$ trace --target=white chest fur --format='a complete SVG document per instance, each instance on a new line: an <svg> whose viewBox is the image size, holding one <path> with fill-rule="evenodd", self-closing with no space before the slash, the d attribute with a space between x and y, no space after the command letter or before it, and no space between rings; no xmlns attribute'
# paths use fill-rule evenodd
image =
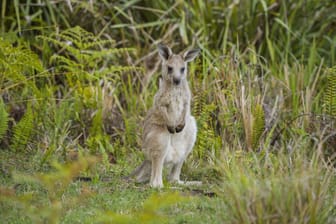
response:
<svg viewBox="0 0 336 224"><path fill-rule="evenodd" d="M181 89L174 89L173 91L172 89L170 96L168 100L167 112L169 117L170 117L173 124L175 126L179 124L178 122L181 121L181 117L183 114L183 112L185 105L184 105L186 100L183 98Z"/></svg>
<svg viewBox="0 0 336 224"><path fill-rule="evenodd" d="M182 137L182 134L176 134L174 135L170 135L170 140L168 146L167 153L165 159L165 163L169 164L170 163L178 163L181 159L185 157L185 147L183 147L184 141L179 140L180 137ZM180 144L180 148L175 146L179 144Z"/></svg>

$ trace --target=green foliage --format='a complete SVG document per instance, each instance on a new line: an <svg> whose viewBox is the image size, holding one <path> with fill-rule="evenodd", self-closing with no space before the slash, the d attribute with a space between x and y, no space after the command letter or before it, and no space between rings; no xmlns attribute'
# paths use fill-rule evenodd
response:
<svg viewBox="0 0 336 224"><path fill-rule="evenodd" d="M134 146L137 144L137 138L139 134L138 132L140 124L138 122L139 118L131 117L130 118L124 117L124 121L125 129L122 131L124 132L123 137L125 145Z"/></svg>
<svg viewBox="0 0 336 224"><path fill-rule="evenodd" d="M325 113L332 116L336 116L336 69L334 68L331 68L327 77L327 81L326 88L324 96L324 105Z"/></svg>
<svg viewBox="0 0 336 224"><path fill-rule="evenodd" d="M10 161L5 168L17 170L9 177L0 176L0 205L2 222L9 223L71 223L75 222L84 223L122 223L122 221L129 221L129 223L178 223L192 221L196 223L204 223L204 221L216 222L223 211L217 211L219 200L213 201L202 194L192 197L187 190L183 193L176 189L165 188L158 191L147 187L137 186L122 179L125 164L117 164L109 171L100 170L100 160L95 157L83 157L79 156L79 160L64 164L53 162L51 168L38 172L33 169L35 160L30 157L12 152L4 156L4 151L0 151L0 161ZM14 161L21 161L16 165Z"/></svg>
<svg viewBox="0 0 336 224"><path fill-rule="evenodd" d="M59 33L54 33L47 36L38 36L46 43L51 44L52 48L57 49L57 53L53 54L50 58L50 62L55 68L53 72L58 81L66 85L62 88L55 88L55 85L49 87L47 99L51 107L46 109L42 103L38 112L50 114L50 119L44 119L41 121L43 129L42 133L51 132L44 138L48 139L48 145L45 150L44 162L54 153L60 151L65 158L68 150L72 149L82 142L81 147L88 147L90 152L94 154L100 153L103 157L103 161L107 164L108 160L108 155L112 150L110 142L110 138L105 132L105 128L115 132L113 125L108 123L114 116L116 105L120 106L118 95L121 93L118 87L123 81L123 75L127 72L137 71L138 67L132 66L127 66L123 59L123 55L128 55L135 50L131 48L116 48L114 39L102 39L78 26L67 29ZM62 94L62 98L55 101L49 91L56 91Z"/></svg>
<svg viewBox="0 0 336 224"><path fill-rule="evenodd" d="M204 110L204 108L206 105L206 93L203 93L199 91L193 97L193 106L192 111L195 116L200 117Z"/></svg>
<svg viewBox="0 0 336 224"><path fill-rule="evenodd" d="M23 151L27 146L31 138L31 137L34 133L34 126L35 128L34 121L34 117L32 109L30 105L29 104L25 113L21 119L15 126L13 130L13 136L12 140L11 149L18 152Z"/></svg>
<svg viewBox="0 0 336 224"><path fill-rule="evenodd" d="M36 109L36 114L46 114L49 116L39 116L37 117L39 125L37 139L40 144L37 145L38 150L43 153L41 161L41 165L50 160L55 154L60 155L65 159L68 150L79 148L78 138L82 135L82 129L77 131L73 130L74 125L80 126L81 117L79 119L79 111L83 110L83 103L81 103L79 98L74 98L58 100L53 97L53 88L47 88L40 92L42 94L40 103Z"/></svg>
<svg viewBox="0 0 336 224"><path fill-rule="evenodd" d="M247 97L245 97L245 90L246 89L242 88L242 93L240 105L241 103L242 119L243 120L245 136L246 146L248 150L257 150L260 145L259 143L265 129L265 116L263 108L260 101L259 97L254 97L252 94Z"/></svg>
<svg viewBox="0 0 336 224"><path fill-rule="evenodd" d="M11 111L19 108L24 111L26 99L32 99L34 94L38 94L39 90L36 85L39 78L46 76L47 72L43 72L43 67L41 62L36 54L22 44L19 43L15 45L7 41L0 38L0 71L1 75L0 80L0 96L6 96L8 101L7 106ZM13 150L20 151L24 149L29 141L34 127L33 114L33 110L29 107L19 123L15 125L13 132L12 144L11 147ZM2 109L2 117L1 121L5 128L11 113L6 119L4 106ZM2 129L2 136L5 132L5 129Z"/></svg>
<svg viewBox="0 0 336 224"><path fill-rule="evenodd" d="M178 39L185 45L198 41L207 54L214 49L219 49L222 53L226 54L239 43L239 47L243 52L253 46L260 54L273 62L290 63L296 58L301 58L307 62L311 47L311 43L316 42L316 56L320 59L325 58L328 65L333 65L336 59L335 52L331 49L335 48L335 30L332 29L336 10L336 5L334 1L278 1L270 0L236 1L229 0L217 1L152 1L103 1L78 2L66 1L53 1L49 0L37 5L32 2L21 3L17 0L13 5L8 0L3 1L2 20L2 32L18 32L28 36L40 32L45 33L58 28L69 28L77 24L95 34L121 38L123 43L128 42L134 43L145 51L157 40L162 40L168 42Z"/></svg>
<svg viewBox="0 0 336 224"><path fill-rule="evenodd" d="M7 113L5 105L1 99L0 100L0 143L2 139L5 135L8 129L8 122L9 120L8 113Z"/></svg>
<svg viewBox="0 0 336 224"><path fill-rule="evenodd" d="M67 29L58 34L56 33L50 36L40 36L41 39L51 43L58 48L61 49L60 53L54 54L50 60L58 65L58 71L64 70L66 74L69 83L75 85L78 79L80 82L87 81L96 81L109 75L112 77L109 77L111 81L116 81L120 78L118 74L123 71L128 71L136 69L129 66L119 66L115 64L110 65L109 61L117 61L116 55L124 55L130 52L134 52L134 49L130 48L118 48L112 47L115 41L109 39L103 40L91 33L78 26L75 27Z"/></svg>
<svg viewBox="0 0 336 224"><path fill-rule="evenodd" d="M229 216L228 223L327 223L331 222L332 210L334 199L329 197L329 191L328 186L333 183L332 173L328 171L314 156L313 159L307 158L300 153L296 153L290 156L282 153L276 155L268 153L263 154L247 153L231 153L227 152L223 158L220 165L222 174L222 183L218 189L225 205L227 206Z"/></svg>
<svg viewBox="0 0 336 224"><path fill-rule="evenodd" d="M261 105L260 104L256 104L253 110L252 114L253 114L252 133L252 146L255 151L259 145L259 141L263 134L265 129L265 118L264 111Z"/></svg>
<svg viewBox="0 0 336 224"><path fill-rule="evenodd" d="M182 178L201 178L212 186L217 184L219 197L205 199L200 196L199 202L184 210L174 207L170 214L171 222L188 223L203 215L209 218L211 223L254 223L289 222L334 223L335 212L333 208L335 179L329 174L335 167L325 167L314 157L316 151L328 154L328 162L335 158L334 126L336 81L334 68L336 39L334 26L336 7L335 1L283 1L265 0L243 1L97 1L45 1L41 3L3 0L1 4L0 79L0 95L6 105L0 104L0 139L12 135L11 148L19 153L28 146L36 150L30 152L42 169L55 159L67 161L70 153L90 152L101 157L103 169L99 175L109 175L112 182L105 183L96 177L89 185L103 195L90 202L89 206L78 207L71 202L72 198L65 189L77 184L72 181L74 172L63 168L54 173L31 175L15 176L31 183L19 183L15 190L1 187L6 196L0 198L16 204L12 207L4 205L17 223L26 217L16 219L16 211L22 211L35 222L62 222L65 214L64 221L69 223L89 217L89 221L95 222L96 215L103 222L153 222L162 221L163 211L157 201L166 201L158 194L141 206L149 192L146 185L134 186L121 180L121 176L128 172L139 159L139 153L133 153L139 146L141 120L150 106L157 87L156 83L159 64L154 46L161 41L179 50L193 45L202 49L202 55L189 66L188 78L194 94L193 110L198 126L197 142ZM0 182L8 186L7 160L0 159ZM322 111L327 115L320 123L313 114ZM219 165L212 167L214 159L218 159L222 153L224 157ZM187 193L198 194L200 190L181 187ZM218 172L223 174L223 183L218 183ZM208 169L215 170L216 174L209 178ZM176 213L183 213L187 218L178 219ZM194 222L204 223L206 218L202 217ZM82 189L74 187L77 194ZM259 154L252 152L262 148ZM218 210L226 216L218 216ZM147 69L138 69L143 64ZM8 123L13 121L13 129ZM174 196L169 200L179 199Z"/></svg>
<svg viewBox="0 0 336 224"><path fill-rule="evenodd" d="M168 223L169 219L160 211L166 207L172 206L181 202L185 202L186 198L182 197L179 193L166 193L164 194L154 194L149 197L143 204L142 208L130 214L117 214L112 212L108 212L98 215L99 222L106 223L115 223L119 224L128 223L133 224L140 223Z"/></svg>
<svg viewBox="0 0 336 224"><path fill-rule="evenodd" d="M31 88L33 84L33 77L35 74L35 72L42 72L43 68L41 62L36 54L29 49L21 45L15 46L9 42L4 40L0 36L0 72L2 75L0 79L0 85L2 88L7 90L15 87L21 85L25 85L29 84Z"/></svg>
<svg viewBox="0 0 336 224"><path fill-rule="evenodd" d="M103 134L103 123L102 110L100 109L98 109L94 115L93 120L92 118L92 123L89 131L90 135L95 136L99 136Z"/></svg>
<svg viewBox="0 0 336 224"><path fill-rule="evenodd" d="M193 103L194 103L193 110L197 123L197 127L198 129L196 147L195 145L194 154L200 159L209 159L206 157L210 156L217 157L219 154L219 150L221 146L221 140L219 136L215 132L214 127L212 123L212 117L217 107L213 104L207 104L206 99L206 94L201 92L197 94L194 98Z"/></svg>
<svg viewBox="0 0 336 224"><path fill-rule="evenodd" d="M1 188L0 193L1 197L0 201L7 203L15 208L20 208L21 215L27 216L33 223L59 223L64 216L69 206L84 204L85 200L93 195L93 191L84 186L80 188L75 196L63 198L64 194L72 183L74 179L91 167L97 162L97 158L92 157L80 158L78 161L71 164L67 164L63 165L55 162L53 165L55 169L53 172L45 173L37 173L32 175L22 174L18 173L14 174L14 179L18 186L26 184L29 184L35 187L39 186L41 191L45 191L44 200L37 200L34 190L26 192L22 194L17 193L11 189L7 188Z"/></svg>
<svg viewBox="0 0 336 224"><path fill-rule="evenodd" d="M110 143L110 138L108 135L104 134L96 134L98 135L93 135L89 136L86 140L86 145L89 149L91 153L95 155L99 155L102 157L102 161L105 166L108 166L109 164L109 155L114 152L115 152L116 155L117 152L114 151L112 146Z"/></svg>

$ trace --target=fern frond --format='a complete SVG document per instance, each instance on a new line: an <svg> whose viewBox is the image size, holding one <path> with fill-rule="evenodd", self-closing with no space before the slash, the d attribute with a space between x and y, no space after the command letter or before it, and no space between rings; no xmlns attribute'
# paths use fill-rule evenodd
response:
<svg viewBox="0 0 336 224"><path fill-rule="evenodd" d="M201 114L206 104L206 94L204 92L200 91L201 92L197 92L193 98L193 113L196 117L200 117Z"/></svg>
<svg viewBox="0 0 336 224"><path fill-rule="evenodd" d="M97 48L101 48L102 46L114 44L116 42L115 41L111 39L105 40L100 39L91 33L85 30L80 27L76 26L76 27L71 28L64 31L58 34L51 35L50 37L46 36L38 36L39 39L45 40L54 44L55 45L68 50L76 55L81 52L76 51L79 50L87 50Z"/></svg>
<svg viewBox="0 0 336 224"><path fill-rule="evenodd" d="M265 129L265 116L264 111L262 105L258 104L256 104L254 109L252 113L253 113L252 135L252 140L251 138L252 144L252 146L254 150L257 149L258 144L261 137Z"/></svg>
<svg viewBox="0 0 336 224"><path fill-rule="evenodd" d="M133 71L138 70L138 71L143 69L144 68L129 66L111 66L110 68L106 69L103 71L102 72L110 73L115 72Z"/></svg>
<svg viewBox="0 0 336 224"><path fill-rule="evenodd" d="M26 111L24 115L14 128L11 148L15 151L19 151L24 150L28 143L32 135L34 126L34 119L32 110L30 106L28 106Z"/></svg>
<svg viewBox="0 0 336 224"><path fill-rule="evenodd" d="M9 42L3 41L0 37L0 75L1 73L0 86L2 86L6 81L6 86L9 86L11 84L19 84L17 83L26 84L27 82L27 76L32 75L30 74L35 74L35 71L39 72L43 72L43 67L41 62L36 54L30 50L24 47L20 46L13 47Z"/></svg>
<svg viewBox="0 0 336 224"><path fill-rule="evenodd" d="M79 67L78 63L77 63L74 61L66 57L60 55L56 55L56 54L52 56L51 55L50 61L53 62L59 62L63 63L60 65L58 66L62 66L62 64L63 64L67 65L70 69L71 68L73 67L72 71L73 70Z"/></svg>
<svg viewBox="0 0 336 224"><path fill-rule="evenodd" d="M62 39L64 40L59 40L58 37L46 36L38 36L38 38L46 41L53 44L54 45L66 50L72 54L73 55L78 55L80 54L80 50L78 48L74 47L72 42L70 41L72 40Z"/></svg>
<svg viewBox="0 0 336 224"><path fill-rule="evenodd" d="M332 116L336 116L336 68L333 68L329 70L329 73L327 77L327 84L324 97L324 105L325 113Z"/></svg>
<svg viewBox="0 0 336 224"><path fill-rule="evenodd" d="M0 101L0 141L1 141L8 129L8 114L6 110L5 105L1 99Z"/></svg>
<svg viewBox="0 0 336 224"><path fill-rule="evenodd" d="M92 120L92 122L89 133L92 136L102 135L103 129L103 124L102 113L102 109L99 109L95 114Z"/></svg>
<svg viewBox="0 0 336 224"><path fill-rule="evenodd" d="M197 141L196 145L197 145L196 149L194 150L196 155L201 159L205 159L208 154L211 153L217 156L219 151L218 150L220 147L221 141L220 137L216 135L214 128L211 121L212 121L211 115L215 111L216 107L214 104L205 104L205 96L201 96L202 94L197 97L194 105L195 111L195 115L198 125L198 130Z"/></svg>
<svg viewBox="0 0 336 224"><path fill-rule="evenodd" d="M72 42L77 48L82 49L86 49L105 45L106 44L111 44L115 42L115 41L111 39L105 40L101 40L91 33L78 26L75 27L70 29L66 30L60 34L59 33L59 37Z"/></svg>
<svg viewBox="0 0 336 224"><path fill-rule="evenodd" d="M107 56L107 57L113 55L123 55L126 53L134 53L135 51L135 49L133 48L115 48L111 49L107 49L96 51L98 50L81 50L80 52L83 54L89 55L92 59L101 58L102 55Z"/></svg>
<svg viewBox="0 0 336 224"><path fill-rule="evenodd" d="M115 64L111 64L109 59L122 55L135 52L134 48L113 48L114 40L103 40L79 27L74 27L64 31L59 34L55 34L49 37L47 36L39 36L39 38L48 42L62 49L62 54L56 54L51 57L50 62L57 64L57 68L71 73L77 75L81 75L81 77L76 77L82 82L88 80L100 78L105 76L108 74L118 72L139 70L139 67L125 66L119 66Z"/></svg>

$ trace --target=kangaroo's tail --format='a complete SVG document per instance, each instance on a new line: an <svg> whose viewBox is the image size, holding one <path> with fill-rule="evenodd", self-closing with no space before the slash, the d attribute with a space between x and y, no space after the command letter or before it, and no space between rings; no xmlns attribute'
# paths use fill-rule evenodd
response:
<svg viewBox="0 0 336 224"><path fill-rule="evenodd" d="M137 181L135 182L141 183L149 181L151 173L151 161L147 160L145 160L142 164L135 169L131 174L124 178L127 180L135 179Z"/></svg>

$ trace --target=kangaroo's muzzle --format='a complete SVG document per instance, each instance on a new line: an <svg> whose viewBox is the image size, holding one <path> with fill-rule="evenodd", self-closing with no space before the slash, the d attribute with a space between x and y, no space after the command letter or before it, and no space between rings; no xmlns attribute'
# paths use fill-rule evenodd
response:
<svg viewBox="0 0 336 224"><path fill-rule="evenodd" d="M174 85L179 85L181 80L178 78L173 78L173 81Z"/></svg>

